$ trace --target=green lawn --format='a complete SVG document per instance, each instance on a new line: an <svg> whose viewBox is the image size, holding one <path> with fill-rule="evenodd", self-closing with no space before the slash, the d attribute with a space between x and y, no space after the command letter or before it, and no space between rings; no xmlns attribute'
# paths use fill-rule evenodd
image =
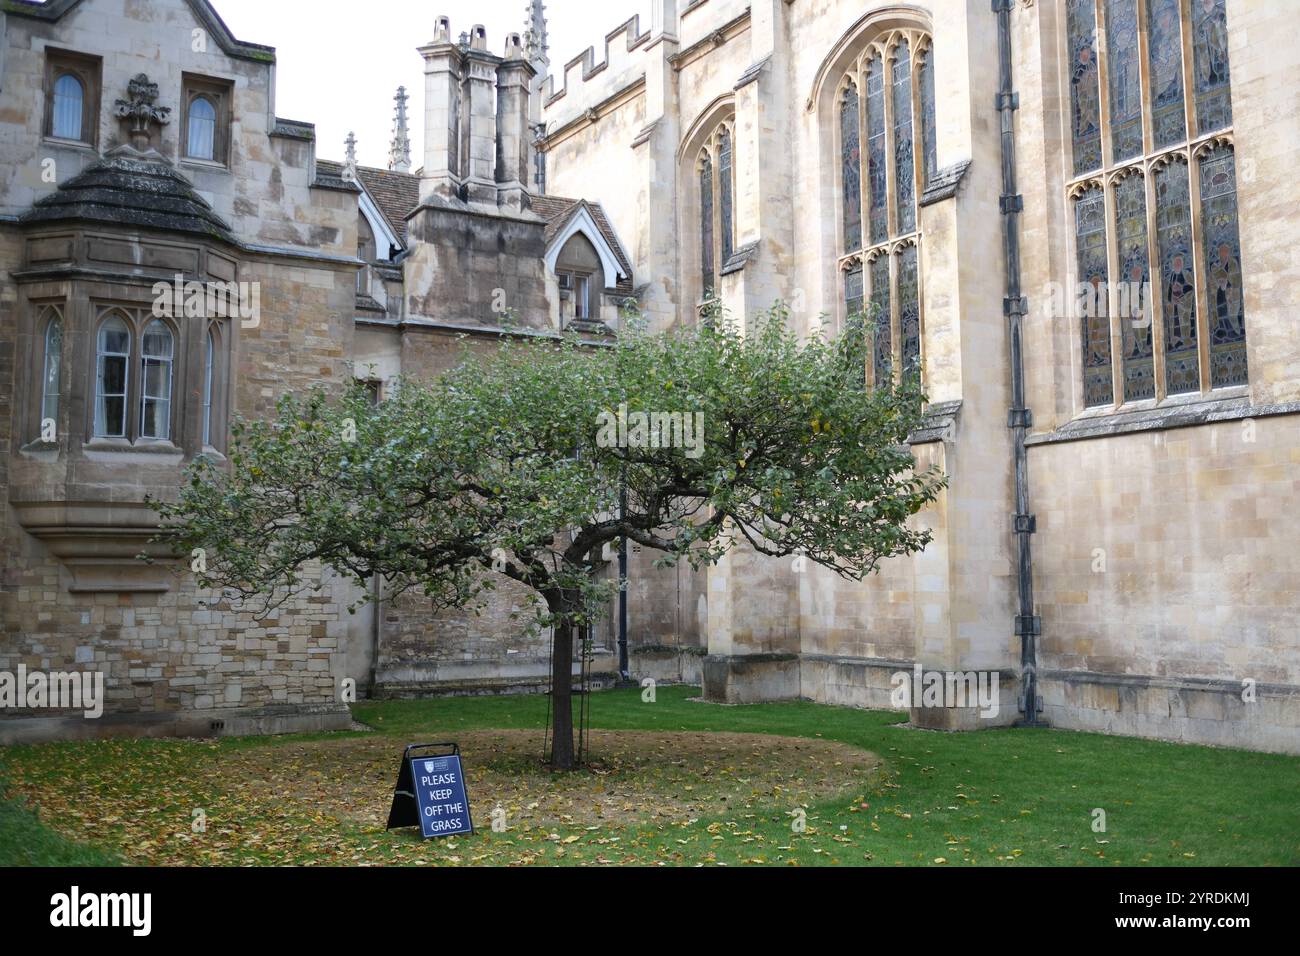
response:
<svg viewBox="0 0 1300 956"><path fill-rule="evenodd" d="M1048 730L1002 730L950 735L907 729L897 714L797 703L725 707L692 701L695 689L660 687L656 703L642 703L639 691L603 692L592 699L593 724L598 728L658 733L715 732L821 738L872 752L884 761L883 770L844 781L845 790L808 803L806 833L792 833L791 793L830 785L795 766L786 777L765 776L748 791L747 761L760 751L750 745L702 770L664 750L663 771L615 755L602 774L549 775L516 752L488 760L493 730L530 731L498 738L539 744L547 700L537 696L364 703L354 713L379 733L211 742L126 741L0 749L0 775L11 799L0 803L0 865L134 862L227 863L591 864L614 863L821 865L1300 865L1300 759ZM466 761L480 834L449 841L422 842L411 831L387 833L381 827L402 744L464 737L477 741ZM490 807L476 799L470 767L477 758L499 795L502 779L520 780L519 807L524 820L502 834L486 830ZM636 819L593 820L584 811L593 799L626 805ZM649 801L618 797L622 786L630 793L660 790L667 804L691 808L655 815ZM272 766L319 799L300 801L260 769ZM209 817L207 834L190 834L190 817L197 806ZM1106 832L1092 830L1096 808L1106 811ZM18 802L39 806L43 823Z"/></svg>

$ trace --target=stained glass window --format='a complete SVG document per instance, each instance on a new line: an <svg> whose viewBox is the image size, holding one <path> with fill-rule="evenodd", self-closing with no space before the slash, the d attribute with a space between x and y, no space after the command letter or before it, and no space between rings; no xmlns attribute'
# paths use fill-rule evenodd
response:
<svg viewBox="0 0 1300 956"><path fill-rule="evenodd" d="M861 146L859 123L859 99L856 89L851 86L845 92L841 105L842 188L844 231L844 252L852 252L862 247Z"/></svg>
<svg viewBox="0 0 1300 956"><path fill-rule="evenodd" d="M1117 162L1142 154L1142 96L1139 69L1139 44L1136 0L1107 0L1105 7L1106 20L1110 122L1113 159Z"/></svg>
<svg viewBox="0 0 1300 956"><path fill-rule="evenodd" d="M902 368L904 375L919 374L921 355L920 304L919 294L917 246L909 245L898 252L898 283Z"/></svg>
<svg viewBox="0 0 1300 956"><path fill-rule="evenodd" d="M1246 384L1248 380L1240 245L1238 231L1235 180L1235 159L1231 146L1219 145L1203 156L1200 161L1201 221L1204 242L1206 301L1209 313L1208 317L1211 381L1212 387Z"/></svg>
<svg viewBox="0 0 1300 956"><path fill-rule="evenodd" d="M876 55L868 64L866 75L867 100L868 166L870 242L874 244L888 240L886 137L884 89L884 72L880 57Z"/></svg>
<svg viewBox="0 0 1300 956"><path fill-rule="evenodd" d="M871 316L874 323L873 364L874 381L877 386L891 382L892 370L892 329L889 256L881 253L870 265L871 293Z"/></svg>
<svg viewBox="0 0 1300 956"><path fill-rule="evenodd" d="M838 114L844 230L841 237L852 264L844 264L846 313L850 318L862 308L865 294L868 328L872 330L871 356L872 380L879 385L892 382L895 369L921 372L922 328L919 263L919 192L937 172L935 81L929 38L910 32L884 39L861 55L841 87Z"/></svg>
<svg viewBox="0 0 1300 956"><path fill-rule="evenodd" d="M1074 169L1077 266L1089 284L1104 283L1108 262L1115 268L1110 287L1095 293L1100 307L1110 306L1107 318L1088 312L1079 327L1084 343L1084 389L1087 405L1109 403L1113 363L1118 360L1119 402L1159 399L1248 383L1243 277L1237 206L1226 8L1228 0L1064 0L1071 75L1070 99ZM1097 66L1095 26L1104 30L1103 71ZM1103 196L1112 215L1099 230L1095 219ZM1107 117L1107 151L1100 155L1101 114ZM1108 341L1116 343L1114 360L1106 353ZM1094 89L1104 109L1095 111Z"/></svg>
<svg viewBox="0 0 1300 956"><path fill-rule="evenodd" d="M1145 181L1140 173L1135 172L1119 180L1115 188L1116 226L1120 275L1116 290L1117 311L1122 330L1124 398L1129 401L1153 398L1156 394L1154 372L1154 354L1151 305L1148 301L1149 279L1149 254L1146 216Z"/></svg>
<svg viewBox="0 0 1300 956"><path fill-rule="evenodd" d="M701 267L702 285L705 300L713 297L716 282L714 261L713 190L713 172L712 161L706 152L702 159L700 170Z"/></svg>
<svg viewBox="0 0 1300 956"><path fill-rule="evenodd" d="M1098 64L1096 52L1096 16L1094 0L1067 0L1067 20L1068 48L1070 52L1070 98L1074 172L1080 174L1101 167L1101 145L1100 94Z"/></svg>
<svg viewBox="0 0 1300 956"><path fill-rule="evenodd" d="M915 172L912 135L911 62L908 44L905 40L897 45L893 74L894 147L898 229L903 234L916 229L915 183Z"/></svg>
<svg viewBox="0 0 1300 956"><path fill-rule="evenodd" d="M1200 391L1194 267L1191 231L1188 168L1180 156L1155 172L1157 235L1160 257L1160 274L1165 342L1166 392L1170 395Z"/></svg>
<svg viewBox="0 0 1300 956"><path fill-rule="evenodd" d="M858 261L845 274L845 296L848 316L852 325L861 326L861 317L864 305L864 278L862 262Z"/></svg>
<svg viewBox="0 0 1300 956"><path fill-rule="evenodd" d="M731 134L727 128L723 126L719 138L719 193L722 260L723 265L733 254L734 225L733 220L733 155Z"/></svg>
<svg viewBox="0 0 1300 956"><path fill-rule="evenodd" d="M1160 149L1186 139L1186 126L1184 110L1183 65L1179 0L1147 0L1147 28L1151 94L1153 107L1152 120L1155 148Z"/></svg>
<svg viewBox="0 0 1300 956"><path fill-rule="evenodd" d="M1194 78L1198 125L1201 132L1209 132L1231 125L1232 119L1229 61L1225 4L1226 0L1192 0L1192 40L1195 70Z"/></svg>
<svg viewBox="0 0 1300 956"><path fill-rule="evenodd" d="M1086 406L1108 405L1114 402L1111 353L1111 338L1106 289L1108 277L1104 196L1100 187L1091 186L1076 199L1074 206L1078 275L1081 288L1078 304L1081 315L1084 401Z"/></svg>
<svg viewBox="0 0 1300 956"><path fill-rule="evenodd" d="M937 171L937 149L934 74L932 63L932 51L926 50L918 67L922 136L924 188L932 181Z"/></svg>

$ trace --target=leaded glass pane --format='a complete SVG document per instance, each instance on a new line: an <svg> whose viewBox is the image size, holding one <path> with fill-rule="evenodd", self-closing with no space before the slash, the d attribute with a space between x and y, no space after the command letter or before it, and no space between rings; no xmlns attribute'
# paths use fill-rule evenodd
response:
<svg viewBox="0 0 1300 956"><path fill-rule="evenodd" d="M1122 331L1124 395L1126 402L1155 397L1154 358L1151 303L1147 301L1150 282L1144 178L1136 172L1120 180L1115 189L1117 236L1120 275L1116 290L1118 313Z"/></svg>
<svg viewBox="0 0 1300 956"><path fill-rule="evenodd" d="M126 400L130 343L130 331L121 318L112 316L101 324L97 338L96 398L94 432L96 437L126 437Z"/></svg>
<svg viewBox="0 0 1300 956"><path fill-rule="evenodd" d="M1192 0L1192 35L1195 71L1195 91L1199 131L1204 133L1228 126L1232 121L1229 60L1225 5L1226 0Z"/></svg>
<svg viewBox="0 0 1300 956"><path fill-rule="evenodd" d="M57 422L61 380L61 368L63 333L62 319L55 315L49 322L46 329L42 400L42 421L52 420Z"/></svg>
<svg viewBox="0 0 1300 956"><path fill-rule="evenodd" d="M1067 0L1067 27L1070 56L1071 110L1074 171L1079 174L1101 167L1100 102L1098 62L1096 51L1096 18L1094 0Z"/></svg>
<svg viewBox="0 0 1300 956"><path fill-rule="evenodd" d="M145 331L142 341L141 437L164 440L170 438L170 414L172 379L173 338L171 332L165 324L155 320Z"/></svg>
<svg viewBox="0 0 1300 956"><path fill-rule="evenodd" d="M850 86L845 92L841 105L841 136L844 237L844 251L848 253L862 248L861 148L859 122L859 99L856 89Z"/></svg>
<svg viewBox="0 0 1300 956"><path fill-rule="evenodd" d="M888 384L892 376L892 330L889 257L881 254L870 264L871 296L871 318L874 323L873 357L874 381L877 386Z"/></svg>
<svg viewBox="0 0 1300 956"><path fill-rule="evenodd" d="M933 180L937 172L937 148L933 59L933 50L928 50L924 55L919 67L920 87L919 91L921 114L924 186L928 186Z"/></svg>
<svg viewBox="0 0 1300 956"><path fill-rule="evenodd" d="M1238 231L1234 152L1228 146L1218 146L1201 160L1200 177L1206 274L1206 299L1209 311L1211 386L1216 387L1247 384L1248 377L1240 244Z"/></svg>
<svg viewBox="0 0 1300 956"><path fill-rule="evenodd" d="M1139 68L1139 45L1136 0L1107 0L1105 7L1106 19L1110 121L1113 160L1117 162L1142 154L1142 98Z"/></svg>
<svg viewBox="0 0 1300 956"><path fill-rule="evenodd" d="M703 298L707 300L713 296L715 281L713 211L713 172L711 159L706 152L702 159L700 171L701 249L701 267Z"/></svg>
<svg viewBox="0 0 1300 956"><path fill-rule="evenodd" d="M721 251L723 265L732 256L734 231L733 216L733 154L731 134L724 126L719 136L719 199L720 207Z"/></svg>
<svg viewBox="0 0 1300 956"><path fill-rule="evenodd" d="M862 328L862 313L864 305L864 274L861 262L856 262L845 274L845 293L847 325L852 328Z"/></svg>
<svg viewBox="0 0 1300 956"><path fill-rule="evenodd" d="M905 247L899 254L898 271L898 290L900 309L901 360L904 376L920 374L920 309L918 271L918 248L914 245Z"/></svg>
<svg viewBox="0 0 1300 956"><path fill-rule="evenodd" d="M1179 0L1147 0L1147 32L1153 118L1154 147L1159 149L1186 139Z"/></svg>
<svg viewBox="0 0 1300 956"><path fill-rule="evenodd" d="M1086 406L1110 405L1114 400L1111 352L1111 335L1106 291L1108 279L1104 196L1100 188L1094 186L1086 190L1075 202L1077 264L1082 293L1079 297L1079 310L1081 314L1084 401Z"/></svg>
<svg viewBox="0 0 1300 956"><path fill-rule="evenodd" d="M1165 341L1166 391L1170 395L1200 391L1194 272L1190 215L1188 172L1185 162L1177 159L1155 172L1157 237L1160 256L1161 288Z"/></svg>
<svg viewBox="0 0 1300 956"><path fill-rule="evenodd" d="M878 53L868 63L866 77L867 99L868 167L870 242L874 244L888 240L886 137L884 87L884 70Z"/></svg>
<svg viewBox="0 0 1300 956"><path fill-rule="evenodd" d="M913 155L913 140L911 89L911 60L907 41L901 41L896 48L896 58L893 69L893 85L895 180L898 230L901 234L914 231L916 227L915 190L915 169Z"/></svg>

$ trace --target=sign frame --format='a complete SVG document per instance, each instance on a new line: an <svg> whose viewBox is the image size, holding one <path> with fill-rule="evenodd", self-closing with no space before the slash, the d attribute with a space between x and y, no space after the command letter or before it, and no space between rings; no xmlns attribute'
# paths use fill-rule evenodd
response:
<svg viewBox="0 0 1300 956"><path fill-rule="evenodd" d="M386 830L408 827L419 827L424 839L456 837L475 834L476 830L473 823L471 806L458 744L449 742L445 743L411 744L404 749ZM427 833L417 784L417 761L430 759L455 760L460 792L464 797L465 819L469 826L468 830L464 829L440 833ZM417 751L450 748L450 753L413 755Z"/></svg>

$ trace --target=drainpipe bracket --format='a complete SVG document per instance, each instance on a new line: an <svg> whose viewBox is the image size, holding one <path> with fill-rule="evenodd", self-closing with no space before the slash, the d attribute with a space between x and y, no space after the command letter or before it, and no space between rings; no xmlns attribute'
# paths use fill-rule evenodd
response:
<svg viewBox="0 0 1300 956"><path fill-rule="evenodd" d="M1019 428L1029 429L1033 427L1033 419L1032 410L1027 408L1021 409L1011 409L1009 413L1008 422L1008 428L1012 429Z"/></svg>
<svg viewBox="0 0 1300 956"><path fill-rule="evenodd" d="M994 13L1009 12L1013 9L1013 0L992 0L992 10Z"/></svg>
<svg viewBox="0 0 1300 956"><path fill-rule="evenodd" d="M1016 533L1036 534L1036 516L1031 514L1019 514L1014 516Z"/></svg>
<svg viewBox="0 0 1300 956"><path fill-rule="evenodd" d="M1023 317L1029 314L1029 308L1028 299L1025 295L1016 297L1004 297L1004 314L1007 316L1016 316Z"/></svg>
<svg viewBox="0 0 1300 956"><path fill-rule="evenodd" d="M1000 112L1009 109L1013 111L1018 110L1019 106L1019 100L1018 93L1012 93L998 92L995 97L995 109Z"/></svg>
<svg viewBox="0 0 1300 956"><path fill-rule="evenodd" d="M1018 213L1023 212L1023 197L1020 193L1013 195L1004 195L1000 197L1000 211L1005 215L1013 212Z"/></svg>
<svg viewBox="0 0 1300 956"><path fill-rule="evenodd" d="M1036 637L1041 635L1041 617L1037 616L1025 616L1021 615L1016 617L1016 628L1015 635L1019 637L1032 636Z"/></svg>

